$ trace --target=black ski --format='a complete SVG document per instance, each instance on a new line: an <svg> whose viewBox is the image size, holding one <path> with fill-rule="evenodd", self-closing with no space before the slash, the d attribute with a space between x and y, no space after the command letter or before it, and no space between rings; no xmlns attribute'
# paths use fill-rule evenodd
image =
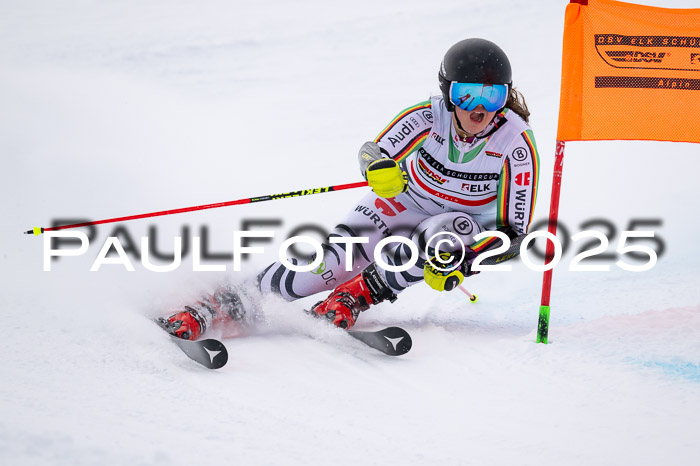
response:
<svg viewBox="0 0 700 466"><path fill-rule="evenodd" d="M369 346L390 356L399 356L407 353L412 348L412 340L409 334L404 329L397 327L389 327L381 330L373 331L347 330L349 334Z"/></svg>
<svg viewBox="0 0 700 466"><path fill-rule="evenodd" d="M162 329L169 333L172 341L189 357L196 362L210 369L217 369L223 367L228 361L228 352L223 343L214 339L208 339L192 341L179 338L170 333L168 320L162 318L154 320ZM407 353L412 348L412 340L409 334L404 329L397 327L388 327L383 329L374 331L348 330L348 334L372 348L391 356L399 356Z"/></svg>
<svg viewBox="0 0 700 466"><path fill-rule="evenodd" d="M185 354L193 360L210 369L218 369L222 367L227 363L228 357L227 350L223 343L215 339L208 339L192 341L184 340L171 335L171 338Z"/></svg>
<svg viewBox="0 0 700 466"><path fill-rule="evenodd" d="M159 325L162 329L169 333L172 341L190 358L196 362L210 369L218 369L224 366L228 360L228 353L226 348L223 343L215 339L208 339L192 341L179 338L170 333L167 320L160 318L155 320L155 323Z"/></svg>

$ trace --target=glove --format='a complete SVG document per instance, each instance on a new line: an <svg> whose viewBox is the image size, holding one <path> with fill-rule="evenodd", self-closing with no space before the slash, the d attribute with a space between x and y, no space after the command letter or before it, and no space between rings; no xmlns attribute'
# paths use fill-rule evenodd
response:
<svg viewBox="0 0 700 466"><path fill-rule="evenodd" d="M384 158L370 163L365 174L369 185L377 195L383 198L392 198L406 191L407 187L407 176L406 172L402 172L398 165L393 159Z"/></svg>
<svg viewBox="0 0 700 466"><path fill-rule="evenodd" d="M438 268L434 267L430 262L426 261L424 265L424 278L426 283L432 288L439 291L451 291L460 285L466 277L479 273L471 270L471 264L478 255L471 249L465 246L465 253L463 262L456 267L461 256L459 253L452 253L446 252L440 253L439 258L433 258L432 261Z"/></svg>

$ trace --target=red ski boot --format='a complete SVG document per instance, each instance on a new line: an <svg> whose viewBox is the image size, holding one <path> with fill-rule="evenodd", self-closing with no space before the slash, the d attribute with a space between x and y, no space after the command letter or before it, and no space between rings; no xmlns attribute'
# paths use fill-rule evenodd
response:
<svg viewBox="0 0 700 466"><path fill-rule="evenodd" d="M195 309L185 305L185 311L173 315L168 318L158 318L157 323L170 334L182 339L189 340L195 340L207 329L206 319Z"/></svg>
<svg viewBox="0 0 700 466"><path fill-rule="evenodd" d="M239 326L246 316L246 309L251 306L245 306L241 298L242 294L228 285L217 290L211 295L192 306L185 306L184 311L172 315L168 318L157 318L157 323L170 334L186 340L195 340L203 334L211 324L218 324L233 323Z"/></svg>
<svg viewBox="0 0 700 466"><path fill-rule="evenodd" d="M353 326L360 312L368 309L373 304L377 304L387 299L393 303L397 298L378 273L373 263L360 274L337 287L326 300L319 302L310 310L317 315L325 317L338 327L347 329Z"/></svg>

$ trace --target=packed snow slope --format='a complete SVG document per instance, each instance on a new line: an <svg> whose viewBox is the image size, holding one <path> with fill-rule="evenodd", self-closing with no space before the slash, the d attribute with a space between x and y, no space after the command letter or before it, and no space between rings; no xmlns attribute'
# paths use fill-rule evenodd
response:
<svg viewBox="0 0 700 466"><path fill-rule="evenodd" d="M466 37L484 37L499 43L511 58L516 86L526 95L541 156L541 183L535 221L545 219L548 212L558 105L564 1L353 1L121 1L4 1L0 7L0 147L2 158L1 301L4 319L0 371L0 463L8 465L179 464L257 464L692 465L700 455L700 277L697 251L699 150L692 144L649 142L568 143L559 216L571 235L592 227L609 236L608 272L568 272L579 243L570 246L554 273L550 345L534 344L542 276L515 260L512 272L482 273L464 284L481 299L472 305L461 292L436 293L422 283L359 317L360 330L399 324L413 334L413 351L400 358L389 358L300 312L322 296L290 304L267 296L264 321L251 335L224 339L231 356L226 368L209 372L186 358L148 319L178 309L224 279L242 281L276 258L278 245L300 224L330 229L365 191L361 189L96 227L86 255L53 259L50 273L43 270L43 240L20 232L62 219L99 219L359 181L355 152L402 110L438 91L436 71L447 47ZM207 236L209 252L225 256L204 263L226 265L227 272L193 272L191 250L177 270L162 274L146 270L134 254L146 235L162 252L172 252L174 237ZM654 229L659 262L647 272L627 272L615 265L622 230ZM274 222L275 239L234 274L230 258L233 233L252 220ZM91 273L90 266L109 236L122 237L136 271L110 263ZM694 1L669 0L662 7L695 8Z"/></svg>

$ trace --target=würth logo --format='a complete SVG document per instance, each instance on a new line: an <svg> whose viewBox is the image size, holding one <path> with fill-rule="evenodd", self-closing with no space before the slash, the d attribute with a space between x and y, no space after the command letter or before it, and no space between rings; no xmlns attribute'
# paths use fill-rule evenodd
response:
<svg viewBox="0 0 700 466"><path fill-rule="evenodd" d="M529 172L523 172L525 173L520 173L515 176L515 181L517 185L522 186L528 186L530 185L530 181L531 175Z"/></svg>

